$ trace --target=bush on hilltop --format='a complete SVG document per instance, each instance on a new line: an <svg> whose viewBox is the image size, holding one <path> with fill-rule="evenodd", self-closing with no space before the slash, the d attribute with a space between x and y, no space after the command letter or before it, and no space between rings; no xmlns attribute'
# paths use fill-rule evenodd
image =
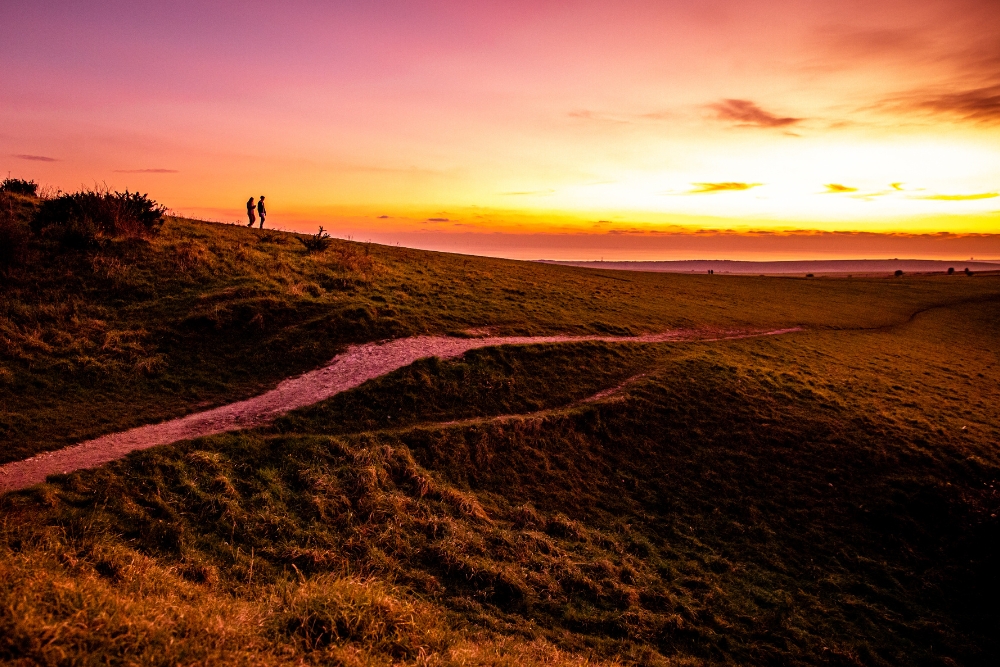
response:
<svg viewBox="0 0 1000 667"><path fill-rule="evenodd" d="M29 235L28 228L4 207L0 205L0 270L16 264L21 264L28 245Z"/></svg>
<svg viewBox="0 0 1000 667"><path fill-rule="evenodd" d="M32 197L37 196L38 184L33 181L7 177L0 184L0 192Z"/></svg>
<svg viewBox="0 0 1000 667"><path fill-rule="evenodd" d="M43 202L32 224L33 231L40 236L54 238L65 246L81 249L94 246L100 238L144 238L156 233L163 222L166 209L145 194L94 189L59 196Z"/></svg>
<svg viewBox="0 0 1000 667"><path fill-rule="evenodd" d="M32 199L23 196L11 195L12 191L5 187L11 179L7 179L0 186L0 270L4 270L12 266L24 264L30 241L30 233L29 222L35 213L35 205Z"/></svg>

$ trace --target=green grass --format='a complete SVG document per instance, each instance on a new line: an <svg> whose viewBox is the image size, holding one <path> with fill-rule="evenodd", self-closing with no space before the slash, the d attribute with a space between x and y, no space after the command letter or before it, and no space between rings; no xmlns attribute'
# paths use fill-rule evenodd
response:
<svg viewBox="0 0 1000 667"><path fill-rule="evenodd" d="M339 241L324 253L308 253L294 235L173 219L151 241L133 240L114 243L97 253L37 249L23 266L7 271L0 316L0 461L11 461L119 429L160 420L258 393L287 377L323 364L347 344L422 333L462 334L485 326L498 333L642 333L680 327L719 329L800 326L826 328L878 327L898 322L925 307L969 299L995 298L1000 292L997 277L908 277L898 280L878 279L822 280L623 273L469 257Z"/></svg>
<svg viewBox="0 0 1000 667"><path fill-rule="evenodd" d="M87 375L71 347L33 348L6 355L5 418L21 425L7 441L10 454L55 446L71 433L98 433L244 395L325 360L348 342L419 332L453 333L486 325L500 332L642 332L674 327L728 328L806 326L809 330L781 337L675 344L582 344L482 349L452 361L424 360L262 428L160 447L0 499L0 660L30 664L184 663L325 664L695 664L992 665L998 657L1000 573L1000 357L999 279L988 277L808 280L595 272L338 242L325 256L307 255L298 243L252 242L258 232L173 220L127 269L149 295L127 297L83 265L73 282L60 282L56 264L23 272L7 305L5 329L65 331L71 318L44 320L37 314L75 297L80 312L103 312L104 330L144 329L142 358L163 355L159 368L137 372L123 354L94 346L88 353L111 369ZM159 273L183 242L203 247L214 271ZM618 385L621 390L596 404L580 400ZM352 280L350 287L323 287L333 274ZM251 326L265 301L276 315ZM48 297L44 285L68 291Z"/></svg>

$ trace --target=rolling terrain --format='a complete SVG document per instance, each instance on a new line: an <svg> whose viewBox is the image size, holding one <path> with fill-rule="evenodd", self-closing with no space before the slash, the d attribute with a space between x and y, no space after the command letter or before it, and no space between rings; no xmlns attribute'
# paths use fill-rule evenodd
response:
<svg viewBox="0 0 1000 667"><path fill-rule="evenodd" d="M294 235L170 218L157 235L80 251L30 245L25 262L7 267L0 319L0 462L10 462L85 440L247 399L328 362L349 345L412 336L634 336L680 330L697 333L688 340L585 341L482 347L448 359L424 358L255 427L161 446L0 497L0 659L15 664L680 664L989 665L998 659L1000 419L1000 277L985 275L820 280L618 272L450 255L339 241L313 253ZM721 332L802 328L786 335L719 340Z"/></svg>
<svg viewBox="0 0 1000 667"><path fill-rule="evenodd" d="M45 481L50 474L62 474L95 467L122 457L130 452L184 440L262 425L294 409L312 405L424 358L432 357L446 359L460 356L467 351L484 347L582 342L643 343L694 340L729 340L793 333L801 328L777 330L713 332L706 337L684 330L639 336L488 336L474 337L418 336L351 346L323 367L283 381L275 389L251 398L157 423L118 432L0 466L0 492L25 488Z"/></svg>

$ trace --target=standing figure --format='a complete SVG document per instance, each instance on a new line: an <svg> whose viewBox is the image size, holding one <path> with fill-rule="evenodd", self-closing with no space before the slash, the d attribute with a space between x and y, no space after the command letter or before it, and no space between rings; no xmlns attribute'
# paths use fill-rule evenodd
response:
<svg viewBox="0 0 1000 667"><path fill-rule="evenodd" d="M264 202L265 197L263 195L258 198L257 208L257 212L260 219L260 223L259 228L262 229L265 221L266 211L265 207Z"/></svg>
<svg viewBox="0 0 1000 667"><path fill-rule="evenodd" d="M252 196L247 203L247 212L249 220L248 227L252 227L255 221L256 221L254 200Z"/></svg>

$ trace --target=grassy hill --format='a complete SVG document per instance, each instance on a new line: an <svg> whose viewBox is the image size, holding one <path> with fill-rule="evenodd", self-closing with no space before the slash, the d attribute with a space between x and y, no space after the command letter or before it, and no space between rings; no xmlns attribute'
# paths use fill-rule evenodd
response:
<svg viewBox="0 0 1000 667"><path fill-rule="evenodd" d="M990 297L1000 291L997 279L984 276L835 281L823 280L658 275L586 270L337 241L323 253L309 253L295 235L169 218L159 234L149 239L111 240L102 249L83 252L42 246L27 249L23 264L6 269L0 320L0 463L116 430L160 420L260 392L285 377L322 365L346 344L421 333L464 335L467 330L488 328L497 333L642 333L674 328L732 329L801 326L826 329L888 326L933 305Z"/></svg>
<svg viewBox="0 0 1000 667"><path fill-rule="evenodd" d="M677 327L717 330L803 326L807 330L783 337L694 343L557 345L482 349L454 361L425 360L258 429L161 447L0 499L0 659L21 664L191 663L346 664L995 664L998 654L1000 413L1000 277L979 276L822 280L606 272L433 253L337 241L325 252L309 253L294 235L171 219L156 236L79 251L30 244L26 261L8 268L0 317L2 456L8 461L88 437L247 396L327 360L348 343L427 332L461 335L487 327L498 333L641 333Z"/></svg>

